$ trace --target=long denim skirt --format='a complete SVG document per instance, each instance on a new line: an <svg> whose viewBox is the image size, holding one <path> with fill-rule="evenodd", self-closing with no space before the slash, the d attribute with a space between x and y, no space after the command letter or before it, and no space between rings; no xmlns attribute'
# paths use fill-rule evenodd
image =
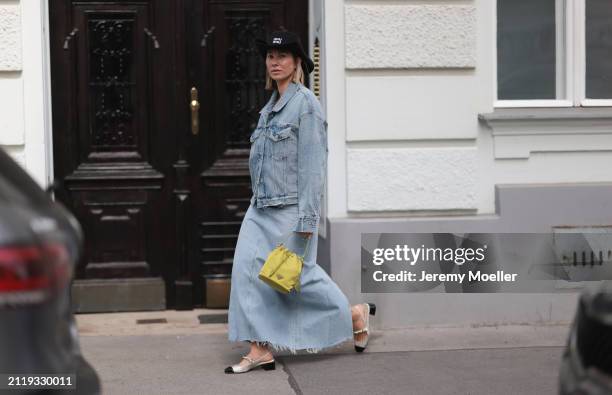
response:
<svg viewBox="0 0 612 395"><path fill-rule="evenodd" d="M292 231L298 216L298 204L275 207L257 208L250 204L241 226L235 251L232 271L230 300L228 316L229 331L228 336L229 341L242 341L265 342L277 351L289 351L295 354L298 349L316 353L321 349L337 345L352 338L352 322L349 302L344 294L322 268L316 263L317 247L317 231L312 234L309 243ZM258 274L271 250L275 248L279 242L284 242L287 247L300 255L306 250L301 277L301 291L284 294L273 289L258 278Z"/></svg>

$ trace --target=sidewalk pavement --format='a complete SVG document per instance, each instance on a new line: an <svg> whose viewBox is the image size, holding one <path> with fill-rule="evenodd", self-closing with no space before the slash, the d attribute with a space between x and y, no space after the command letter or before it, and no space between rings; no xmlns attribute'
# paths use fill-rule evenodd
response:
<svg viewBox="0 0 612 395"><path fill-rule="evenodd" d="M419 327L377 330L374 317L371 323L373 330L367 350L362 354L355 353L352 342L347 342L335 348L316 355L305 353L294 355L285 352L275 355L277 366L275 371L268 372L258 369L246 374L227 375L222 372L225 367L238 362L248 351L247 343L228 343L226 323L201 324L199 317L211 319L227 313L223 310L201 309L187 312L169 311L133 313L81 314L76 316L84 355L100 375L104 394L323 394L556 394L559 363L570 323L527 325L448 327Z"/></svg>

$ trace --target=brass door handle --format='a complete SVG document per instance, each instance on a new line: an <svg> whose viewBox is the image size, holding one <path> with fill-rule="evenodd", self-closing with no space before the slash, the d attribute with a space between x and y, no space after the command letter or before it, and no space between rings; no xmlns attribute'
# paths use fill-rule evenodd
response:
<svg viewBox="0 0 612 395"><path fill-rule="evenodd" d="M196 88L192 86L191 91L191 99L190 103L191 117L191 130L193 135L198 135L199 131L199 112L200 104L198 100L198 92Z"/></svg>

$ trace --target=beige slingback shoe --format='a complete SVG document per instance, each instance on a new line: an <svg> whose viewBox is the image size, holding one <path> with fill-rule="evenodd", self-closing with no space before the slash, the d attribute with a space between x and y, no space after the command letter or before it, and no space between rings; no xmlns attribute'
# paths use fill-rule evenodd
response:
<svg viewBox="0 0 612 395"><path fill-rule="evenodd" d="M369 315L375 315L376 311L376 305L373 303L363 303L367 307L365 316L362 316L362 320L364 321L364 328L357 330L353 331L354 335L362 333L366 333L362 340L358 341L355 340L355 350L358 352L363 352L366 348L368 343L370 330L369 329Z"/></svg>
<svg viewBox="0 0 612 395"><path fill-rule="evenodd" d="M228 374L237 373L245 373L255 368L260 367L267 371L270 370L275 370L275 359L268 360L264 360L266 356L271 355L269 351L263 355L259 358L253 359L247 356L242 356L242 359L246 359L248 362L248 364L243 366L239 364L233 365L226 368L224 372Z"/></svg>

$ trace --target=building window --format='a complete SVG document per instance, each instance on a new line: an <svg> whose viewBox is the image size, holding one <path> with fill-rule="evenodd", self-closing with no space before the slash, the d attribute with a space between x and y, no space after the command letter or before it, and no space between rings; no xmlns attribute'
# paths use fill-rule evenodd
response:
<svg viewBox="0 0 612 395"><path fill-rule="evenodd" d="M612 106L612 0L497 0L497 107L554 107L587 106Z"/></svg>

